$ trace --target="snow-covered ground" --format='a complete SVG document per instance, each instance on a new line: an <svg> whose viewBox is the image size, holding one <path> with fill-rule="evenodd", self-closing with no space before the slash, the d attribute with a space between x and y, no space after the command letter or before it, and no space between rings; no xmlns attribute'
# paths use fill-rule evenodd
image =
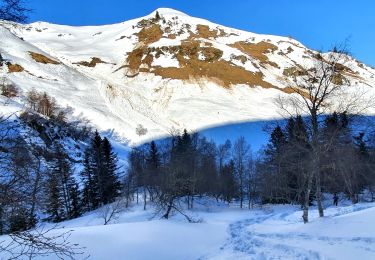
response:
<svg viewBox="0 0 375 260"><path fill-rule="evenodd" d="M375 203L365 203L354 205L328 206L325 212L327 217L319 218L317 212L314 208L310 211L310 224L303 224L301 218L302 213L297 206L284 205L272 206L268 205L250 210L222 204L217 204L211 201L208 206L198 205L196 210L190 213L196 218L202 219L201 223L188 223L180 216L175 216L169 220L161 220L153 217L153 209L144 211L141 205L136 205L121 214L119 218L109 225L103 225L103 220L98 212L92 212L80 218L62 223L63 228L53 231L59 233L72 230L71 243L78 243L83 247L86 254L80 258L90 255L90 259L235 259L375 259ZM0 254L0 259L7 257ZM55 259L51 256L47 259Z"/></svg>

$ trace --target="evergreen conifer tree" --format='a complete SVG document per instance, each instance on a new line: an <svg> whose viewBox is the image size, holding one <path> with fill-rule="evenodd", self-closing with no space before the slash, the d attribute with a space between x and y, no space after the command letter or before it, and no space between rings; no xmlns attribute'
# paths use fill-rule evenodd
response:
<svg viewBox="0 0 375 260"><path fill-rule="evenodd" d="M73 200L72 193L78 193L75 189L77 185L75 180L73 176L73 171L72 166L70 160L68 156L61 145L57 141L54 145L53 159L51 163L50 183L46 185L51 186L50 202L52 217L53 221L57 222L63 219L67 218L71 218L72 212L72 206ZM78 197L73 199L78 200Z"/></svg>
<svg viewBox="0 0 375 260"><path fill-rule="evenodd" d="M92 147L88 147L85 152L84 157L83 164L84 168L82 172L81 171L81 176L83 184L83 195L82 193L83 199L82 206L83 206L85 210L89 211L94 209L97 208L98 204L99 204L98 197L98 184L94 175L93 163L93 159L92 157L93 153L92 151Z"/></svg>
<svg viewBox="0 0 375 260"><path fill-rule="evenodd" d="M100 179L102 182L98 185L102 185L102 189L103 191L101 201L104 204L106 204L114 201L117 196L119 195L121 187L120 182L117 175L118 167L117 165L118 161L117 155L113 151L113 149L108 139L105 137L102 142L101 147L102 156L103 162L101 163L102 167L99 172L101 173Z"/></svg>
<svg viewBox="0 0 375 260"><path fill-rule="evenodd" d="M49 174L47 182L47 188L46 193L48 197L47 198L46 212L49 216L48 215L48 219L54 222L59 222L64 219L63 218L63 204L61 199L61 195L59 183L58 178L56 171L50 171Z"/></svg>

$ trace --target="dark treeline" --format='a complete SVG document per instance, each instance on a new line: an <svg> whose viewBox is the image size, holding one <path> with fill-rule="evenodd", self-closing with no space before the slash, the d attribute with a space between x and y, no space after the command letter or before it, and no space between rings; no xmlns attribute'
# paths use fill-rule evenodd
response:
<svg viewBox="0 0 375 260"><path fill-rule="evenodd" d="M142 200L146 209L148 201L155 202L164 217L168 219L172 211L180 211L182 214L182 208L178 205L183 198L186 203L188 208L194 208L194 198L197 196L210 196L219 199L223 199L229 202L233 199L240 197L244 200L247 186L245 172L239 172L235 170L235 165L243 165L243 168L247 168L248 162L246 156L250 152L249 148L244 139L235 143L235 147L241 150L238 155L232 156L232 146L229 141L225 144L217 147L215 143L197 134L190 134L184 131L184 133L173 137L167 140L162 144L158 145L154 142L137 148L132 151L129 157L129 168L125 183L124 189L127 200ZM243 179L238 183L236 179Z"/></svg>
<svg viewBox="0 0 375 260"><path fill-rule="evenodd" d="M340 114L335 113L325 118L321 126L322 130L319 139L320 156L318 166L311 159L311 138L304 121L302 117L290 118L284 128L278 126L273 129L269 143L263 151L257 166L257 170L262 184L261 196L265 202L276 203L298 203L303 204L306 193L306 183L309 175L317 166L320 170L320 175L322 191L334 194L344 193L354 204L359 201L361 192L368 191L374 200L375 176L374 164L375 160L374 148L369 140L365 140L365 132L354 133L351 129L348 117L345 113ZM315 188L310 190L310 202L315 198Z"/></svg>
<svg viewBox="0 0 375 260"><path fill-rule="evenodd" d="M154 202L158 207L162 216L168 218L173 210L184 214L180 203L184 202L187 208L194 208L194 198L205 196L228 202L238 202L241 208L245 206L251 208L254 203L285 203L298 204L304 207L306 197L310 206L316 199L316 177L312 178L312 189L308 189L308 182L312 173L317 166L320 170L320 188L323 193L330 193L336 196L342 195L356 203L361 199L360 195L366 192L371 195L369 199L374 200L375 184L375 153L372 138L366 138L365 132L353 132L347 113L334 113L326 117L320 125L321 133L319 140L320 157L318 166L312 159L311 136L305 119L300 116L290 118L284 126L278 125L272 129L268 144L261 149L255 159L245 138L240 138L232 144L229 140L223 144L218 145L197 134L190 134L185 131L181 134L157 143L153 142L134 149L129 156L129 168L124 187L124 195L128 201L134 200L143 202L145 209L149 201Z"/></svg>

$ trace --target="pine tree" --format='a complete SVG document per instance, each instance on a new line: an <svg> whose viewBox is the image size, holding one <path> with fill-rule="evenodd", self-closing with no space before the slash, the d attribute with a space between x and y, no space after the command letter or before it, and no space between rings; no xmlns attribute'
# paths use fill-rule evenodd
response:
<svg viewBox="0 0 375 260"><path fill-rule="evenodd" d="M269 142L266 147L262 161L259 165L259 170L262 176L261 191L262 189L262 198L264 203L283 203L288 202L289 197L288 180L287 176L285 156L286 156L285 150L287 141L286 136L282 129L279 125L274 128L271 134Z"/></svg>
<svg viewBox="0 0 375 260"><path fill-rule="evenodd" d="M160 166L160 156L155 142L153 141L152 141L149 146L149 151L146 159L147 167L147 168L151 170L155 170L159 168Z"/></svg>
<svg viewBox="0 0 375 260"><path fill-rule="evenodd" d="M12 213L9 219L9 232L13 233L16 232L24 231L31 228L30 223L29 218L29 214L28 210L22 207L21 208L17 208L14 210L12 210Z"/></svg>
<svg viewBox="0 0 375 260"><path fill-rule="evenodd" d="M93 177L93 188L98 190L93 190L93 195L97 197L92 198L94 208L95 208L100 205L103 205L104 189L103 168L103 160L102 143L102 139L98 132L99 131L96 131L92 140L90 149L89 150L90 154L89 155Z"/></svg>
<svg viewBox="0 0 375 260"><path fill-rule="evenodd" d="M273 155L276 156L280 154L286 143L286 137L281 127L278 124L271 134L271 137L270 142L268 146L269 148L268 152Z"/></svg>
<svg viewBox="0 0 375 260"><path fill-rule="evenodd" d="M131 153L129 155L129 161L128 176L131 177L132 181L129 185L133 184L133 187L127 186L129 187L128 191L132 190L136 192L136 199L137 205L139 201L138 192L139 188L143 186L144 184L144 177L145 173L144 166L144 154L142 150L143 149L132 149Z"/></svg>
<svg viewBox="0 0 375 260"><path fill-rule="evenodd" d="M324 170L323 175L324 185L327 190L333 193L344 192L354 203L358 202L358 195L364 188L360 165L359 161L361 157L358 148L359 148L364 145L363 140L357 139L357 143L360 147L356 147L353 139L349 120L346 113L334 113L325 118L323 129L323 134L321 142L324 144L325 151L321 166Z"/></svg>
<svg viewBox="0 0 375 260"><path fill-rule="evenodd" d="M90 211L94 209L99 205L98 184L94 175L93 162L93 157L92 159L93 152L91 147L90 147L85 150L85 151L83 164L84 168L80 175L81 175L82 180L84 188L83 189L83 201L82 206L86 209L84 210Z"/></svg>
<svg viewBox="0 0 375 260"><path fill-rule="evenodd" d="M196 194L197 190L198 175L197 170L197 152L196 145L193 141L199 137L192 135L190 135L185 128L183 134L177 138L177 144L172 152L171 156L172 156L171 160L172 166L176 171L177 178L180 183L180 192L185 194L190 202L188 207L192 207L192 197Z"/></svg>
<svg viewBox="0 0 375 260"><path fill-rule="evenodd" d="M218 181L216 161L216 146L213 142L209 142L204 138L200 139L200 144L198 148L198 190L200 194L205 194L210 195L216 197L218 188Z"/></svg>
<svg viewBox="0 0 375 260"><path fill-rule="evenodd" d="M145 164L146 175L148 180L148 189L150 194L150 198L152 202L158 192L157 187L161 186L160 185L160 157L156 143L152 141L149 146L149 150L146 157Z"/></svg>
<svg viewBox="0 0 375 260"><path fill-rule="evenodd" d="M78 192L75 189L77 185L75 180L73 176L73 171L72 166L70 160L68 156L61 145L57 141L54 145L54 149L53 158L51 165L51 180L53 184L52 190L53 192L51 199L52 206L53 210L53 218L56 222L65 218L70 218L72 215L72 205L73 201L72 192L74 193ZM76 200L79 198L73 198Z"/></svg>
<svg viewBox="0 0 375 260"><path fill-rule="evenodd" d="M96 131L90 145L85 151L84 166L84 170L80 173L84 183L83 196L84 205L89 211L98 207L98 206L113 202L120 192L121 186L118 177L118 165L117 167L118 160L117 156L113 151L111 144L107 138L102 139L98 132Z"/></svg>
<svg viewBox="0 0 375 260"><path fill-rule="evenodd" d="M366 158L369 157L369 153L367 145L365 139L364 141L365 134L364 132L360 132L357 136L354 137L355 143L356 146L358 150L358 154L362 157L362 156Z"/></svg>
<svg viewBox="0 0 375 260"><path fill-rule="evenodd" d="M102 167L99 171L101 175L100 179L102 182L98 184L102 186L103 194L102 192L101 203L105 204L113 202L120 192L121 187L120 182L117 175L118 165L117 167L118 160L117 155L113 151L113 149L108 139L104 138L101 145L101 152L103 153L102 158L103 158Z"/></svg>
<svg viewBox="0 0 375 260"><path fill-rule="evenodd" d="M48 177L46 194L48 195L47 199L46 208L46 213L49 214L48 219L54 222L59 222L63 220L63 203L61 199L61 195L59 183L58 178L56 171L50 171Z"/></svg>
<svg viewBox="0 0 375 260"><path fill-rule="evenodd" d="M72 186L70 191L71 199L71 209L69 217L70 218L72 219L81 216L81 211L80 194L78 184L76 184Z"/></svg>
<svg viewBox="0 0 375 260"><path fill-rule="evenodd" d="M238 196L238 188L236 184L235 175L235 164L233 160L230 160L228 164L224 164L221 171L220 176L221 183L220 187L222 194L224 200L229 203L233 200L232 199Z"/></svg>
<svg viewBox="0 0 375 260"><path fill-rule="evenodd" d="M365 132L361 132L356 136L354 138L355 152L355 162L353 162L355 166L355 171L356 185L355 189L356 193L360 193L367 188L371 191L371 186L369 185L372 181L373 176L374 172L371 166L370 155L369 148L365 139Z"/></svg>
<svg viewBox="0 0 375 260"><path fill-rule="evenodd" d="M303 187L306 180L305 176L307 176L309 155L310 151L309 138L306 125L302 117L298 116L295 118L290 118L286 126L286 131L287 137L285 149L285 162L287 163L286 170L287 178L288 196L288 200L291 202L303 203L304 191Z"/></svg>

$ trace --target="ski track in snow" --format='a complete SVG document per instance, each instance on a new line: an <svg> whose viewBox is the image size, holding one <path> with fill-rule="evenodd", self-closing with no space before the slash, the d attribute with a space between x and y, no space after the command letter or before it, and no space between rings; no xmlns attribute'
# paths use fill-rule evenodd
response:
<svg viewBox="0 0 375 260"><path fill-rule="evenodd" d="M239 221L229 225L229 232L230 236L228 244L223 247L228 247L245 254L254 259L294 259L320 259L319 252L310 251L288 245L282 242L286 242L289 237L287 236L281 235L282 237L278 237L279 241L271 243L265 240L270 238L269 234L261 234L250 231L247 228L253 225L261 223L270 218L276 216L272 213L268 215Z"/></svg>
<svg viewBox="0 0 375 260"><path fill-rule="evenodd" d="M220 247L220 252L210 255L203 256L198 260L213 259L227 259L225 251L229 251L229 255L236 255L236 259L336 259L325 255L318 251L301 247L301 244L317 244L322 243L331 246L349 247L368 252L375 255L375 237L363 237L359 236L351 237L327 236L322 235L317 236L308 234L303 232L274 233L266 232L268 233L257 232L253 230L253 225L261 224L268 220L279 220L286 221L286 218L296 212L288 213L275 212L270 212L256 213L250 218L236 221L230 224L228 228L229 237L224 245ZM365 205L349 210L341 209L336 213L330 217L338 217L346 214L372 208Z"/></svg>

